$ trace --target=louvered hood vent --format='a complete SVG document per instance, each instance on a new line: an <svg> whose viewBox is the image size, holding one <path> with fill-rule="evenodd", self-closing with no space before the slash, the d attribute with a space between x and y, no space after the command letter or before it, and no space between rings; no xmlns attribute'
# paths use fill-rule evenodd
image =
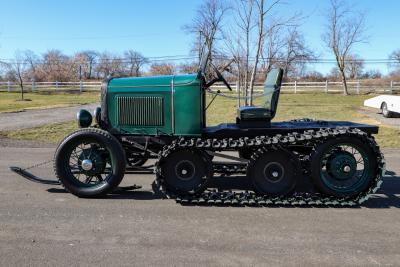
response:
<svg viewBox="0 0 400 267"><path fill-rule="evenodd" d="M151 96L147 97L117 97L118 115L118 122L119 126L164 126L163 102L163 98Z"/></svg>

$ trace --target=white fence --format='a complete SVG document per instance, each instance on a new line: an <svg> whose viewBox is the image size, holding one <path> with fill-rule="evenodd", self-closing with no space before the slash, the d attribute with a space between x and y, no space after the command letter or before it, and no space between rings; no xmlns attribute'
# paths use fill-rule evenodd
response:
<svg viewBox="0 0 400 267"><path fill-rule="evenodd" d="M24 82L24 91L28 92L47 91L77 91L81 92L88 91L99 91L102 83L99 81L89 82L85 81L71 82L60 82L56 81L54 82ZM321 82L315 82L295 81L282 84L282 92L287 93L313 93L317 92L332 93L338 93L343 92L343 87L341 82L333 82L329 81ZM386 81L373 81L369 80L367 81L361 80L359 81L348 81L348 88L351 94L383 93L393 93L400 94L400 82L394 81L384 82ZM19 83L9 82L0 82L0 91L15 92L20 91ZM256 84L255 89L256 92L261 92L263 85L261 84ZM219 84L214 86L214 89L224 90L227 88ZM232 88L237 91L237 84L231 84Z"/></svg>
<svg viewBox="0 0 400 267"><path fill-rule="evenodd" d="M285 93L316 93L320 92L327 93L343 93L343 82L333 82L329 81L319 82L293 81L293 82L282 83L281 91ZM400 82L391 81L387 82L381 81L365 81L362 80L358 81L351 81L347 82L348 88L349 93L354 94L384 93L391 94L400 94ZM263 92L263 84L255 84L255 92ZM214 87L217 89L224 89L224 85L218 85ZM237 91L238 85L231 85L233 89Z"/></svg>
<svg viewBox="0 0 400 267"><path fill-rule="evenodd" d="M33 82L24 82L23 84L24 88L24 92L51 91L81 91L79 92L87 91L99 91L101 87L101 82L99 81L89 82L85 81L71 82L57 82L59 81L51 82L37 82L31 81ZM8 81L6 82L0 82L0 91L15 92L20 91L20 87L18 83Z"/></svg>

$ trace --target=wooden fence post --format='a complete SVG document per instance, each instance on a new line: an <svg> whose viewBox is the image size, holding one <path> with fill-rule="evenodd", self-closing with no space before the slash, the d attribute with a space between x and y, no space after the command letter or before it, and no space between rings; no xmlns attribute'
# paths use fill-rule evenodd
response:
<svg viewBox="0 0 400 267"><path fill-rule="evenodd" d="M390 84L390 93L393 94L393 81L391 81Z"/></svg>
<svg viewBox="0 0 400 267"><path fill-rule="evenodd" d="M297 80L295 80L294 85L294 92L296 95L297 91Z"/></svg>
<svg viewBox="0 0 400 267"><path fill-rule="evenodd" d="M81 79L80 81L80 91L82 94L83 90L83 83Z"/></svg>
<svg viewBox="0 0 400 267"><path fill-rule="evenodd" d="M36 80L32 79L32 92L35 92L35 81Z"/></svg>
<svg viewBox="0 0 400 267"><path fill-rule="evenodd" d="M325 85L325 92L327 95L328 91L328 80L326 80Z"/></svg>
<svg viewBox="0 0 400 267"><path fill-rule="evenodd" d="M241 105L240 92L240 85L239 81L236 81L236 90L238 97L238 109Z"/></svg>
<svg viewBox="0 0 400 267"><path fill-rule="evenodd" d="M59 85L58 81L55 82L56 90L58 90L59 86Z"/></svg>
<svg viewBox="0 0 400 267"><path fill-rule="evenodd" d="M359 96L360 92L360 82L358 79L357 84L357 93Z"/></svg>
<svg viewBox="0 0 400 267"><path fill-rule="evenodd" d="M9 81L7 81L7 89L9 93L11 90L11 82Z"/></svg>

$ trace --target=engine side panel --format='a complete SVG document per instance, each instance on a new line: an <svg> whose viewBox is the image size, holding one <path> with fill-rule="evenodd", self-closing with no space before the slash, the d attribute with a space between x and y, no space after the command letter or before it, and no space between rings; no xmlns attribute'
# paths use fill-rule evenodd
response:
<svg viewBox="0 0 400 267"><path fill-rule="evenodd" d="M181 75L177 76L144 77L138 78L117 78L109 81L106 92L106 97L102 97L102 102L106 102L106 111L106 120L107 130L115 134L126 134L154 136L170 135L189 136L200 136L202 131L202 124L203 120L202 111L201 82L198 75Z"/></svg>

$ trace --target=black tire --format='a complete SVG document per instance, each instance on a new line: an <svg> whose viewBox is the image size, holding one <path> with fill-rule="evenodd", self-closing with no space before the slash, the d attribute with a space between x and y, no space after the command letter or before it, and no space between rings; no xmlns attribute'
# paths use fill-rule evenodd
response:
<svg viewBox="0 0 400 267"><path fill-rule="evenodd" d="M357 137L345 136L341 136L334 139L330 139L316 147L311 157L310 168L311 166L311 176L314 183L318 190L325 195L343 198L351 198L356 196L368 189L372 184L377 174L377 159L371 148L367 144L367 140L363 140ZM330 170L332 165L332 169L336 166L336 172L343 173L342 178ZM341 147L351 147L356 153L354 154ZM356 162L354 166L350 167L352 164L351 154ZM336 160L339 156L344 159L342 161ZM362 160L356 158L357 152ZM349 166L347 171L343 168ZM330 153L333 153L329 156L326 156Z"/></svg>
<svg viewBox="0 0 400 267"><path fill-rule="evenodd" d="M295 188L297 180L297 165L295 162L294 155L288 152L281 150L274 150L268 151L258 150L255 154L249 165L248 170L248 176L251 180L255 192L260 195L277 196L281 196L288 195Z"/></svg>
<svg viewBox="0 0 400 267"><path fill-rule="evenodd" d="M185 194L194 195L203 192L206 188L212 176L212 162L199 151L187 150L178 150L165 157L160 164L162 178L166 190L175 194Z"/></svg>
<svg viewBox="0 0 400 267"><path fill-rule="evenodd" d="M96 128L85 128L77 131L71 134L61 142L55 152L54 165L55 173L61 183L67 191L79 197L98 197L109 193L119 185L124 176L126 164L125 152L117 139L107 132ZM93 146L102 148L101 156L97 155L103 162L104 167L103 169L104 173L108 163L109 165L110 172L102 174L107 176L103 178L101 173L97 184L91 184L91 180L87 183L82 182L76 177L71 168L71 157L73 152L77 155L75 149L82 144L87 144L91 147ZM99 174L89 174L94 177L94 176L98 177ZM81 162L79 168L83 168ZM79 159L76 164L79 165Z"/></svg>
<svg viewBox="0 0 400 267"><path fill-rule="evenodd" d="M381 111L384 117L386 118L390 118L394 117L395 114L392 112L388 110L387 103L385 102L383 102L381 106Z"/></svg>

